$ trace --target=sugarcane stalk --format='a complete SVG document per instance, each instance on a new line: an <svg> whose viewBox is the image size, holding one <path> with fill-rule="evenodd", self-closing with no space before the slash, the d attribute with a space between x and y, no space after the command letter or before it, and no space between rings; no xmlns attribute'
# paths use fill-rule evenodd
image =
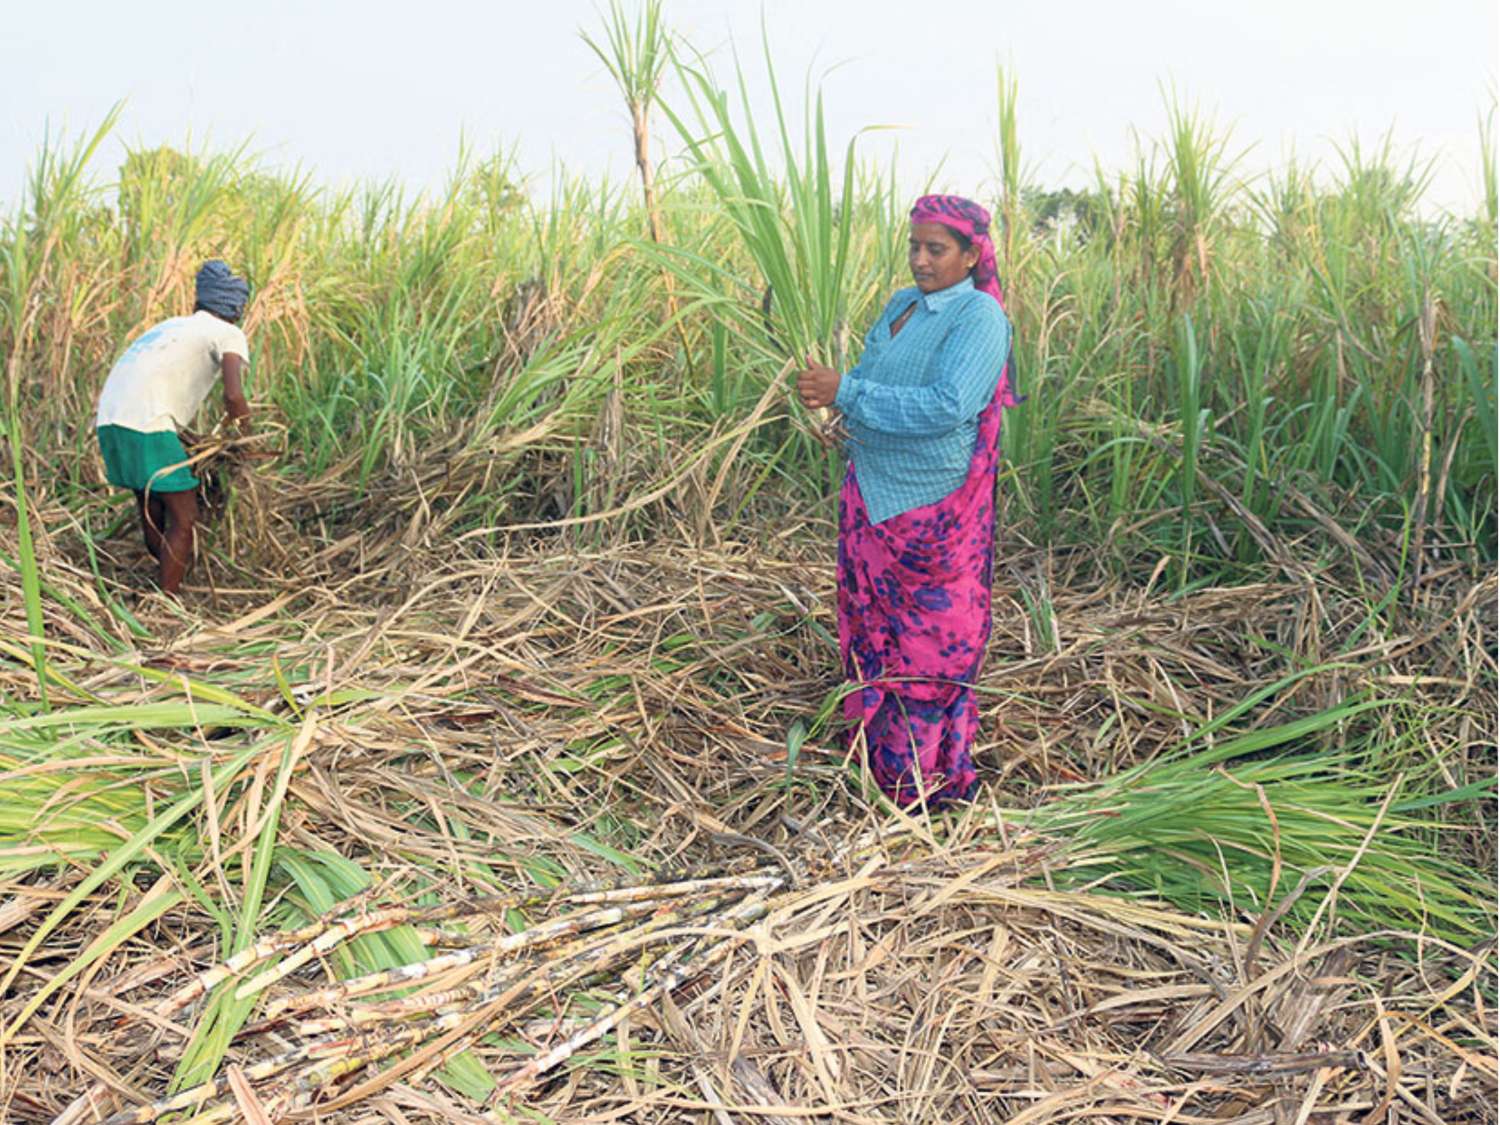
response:
<svg viewBox="0 0 1500 1125"><path fill-rule="evenodd" d="M723 939L696 958L692 954L702 941L688 942L677 956L659 963L655 972L648 975L649 983L635 996L608 1009L590 1024L576 1032L550 1051L533 1059L498 1084L490 1100L534 1081L569 1058L579 1050L611 1031L621 1020L657 1001L660 997L699 975L729 953L738 943L736 936ZM763 900L749 905L737 920L746 925L765 915L769 908Z"/></svg>
<svg viewBox="0 0 1500 1125"><path fill-rule="evenodd" d="M533 905L548 901L577 905L652 901L669 897L683 897L724 889L755 890L779 886L786 878L782 873L767 868L746 875L688 880L674 883L634 883L593 891L582 891L562 896L528 896L526 900ZM312 960L322 957L345 940L387 929L413 921L413 915L403 907L360 918L352 918L330 927L270 969L256 976L236 990L236 999L245 999L281 980ZM449 920L470 913L492 913L497 910L518 908L513 900L501 907L497 898L432 909L420 917L420 921Z"/></svg>
<svg viewBox="0 0 1500 1125"><path fill-rule="evenodd" d="M196 1113L191 1117L183 1119L178 1125L218 1125L222 1122L230 1121L241 1112L237 1104L230 1102L221 1104L205 1111Z"/></svg>
<svg viewBox="0 0 1500 1125"><path fill-rule="evenodd" d="M597 934L569 945L538 964L520 966L485 985L461 985L437 994L422 994L356 1006L337 1017L300 1023L298 1027L313 1035L352 1026L362 1026L447 1007L462 1001L484 1003L514 989L518 981L531 985L529 992L515 993L512 998L529 1002L555 995L558 989L584 978L602 977L639 947L673 936L673 928L721 908L725 901L711 898L677 910L660 912L646 923L632 930L617 929L602 938Z"/></svg>
<svg viewBox="0 0 1500 1125"><path fill-rule="evenodd" d="M686 879L665 883L637 880L559 895L497 896L422 910L390 908L315 925L267 939L201 974L158 1006L158 1011L177 1010L249 966L293 948L289 961L328 952L343 941L416 920L444 920L496 909L499 902L540 901L602 906L476 945L317 990L311 999L281 1001L271 1012L278 1015L391 989L500 954L511 956L584 934L538 964L516 964L501 980L359 1006L337 1018L303 1021L298 1030L316 1037L296 1048L242 1069L247 1081L263 1082L310 1061L319 1064L297 1073L294 1085L309 1092L389 1055L469 1025L451 1047L459 1051L501 1019L520 1020L538 1004L579 980L603 980L628 960L638 964L641 951L686 935L687 940L654 958L644 969L645 992L613 1006L614 1021L602 1026L598 1019L570 1038L574 1049L609 1031L625 1014L697 974L695 953L708 938L702 931L683 931L682 925L734 904L717 922L715 932L744 925L765 914L767 896L787 886L787 874L770 866L733 875ZM109 1125L142 1125L168 1113L204 1109L203 1121L226 1119L209 1102L230 1093L226 1079L219 1077L155 1102L123 1110L106 1119ZM81 1121L94 1100L84 1094L55 1119L55 1125ZM238 991L245 998L284 976L285 960ZM651 916L633 929L620 928L625 921ZM732 949L734 939L723 939L715 948ZM415 1026L404 1022L413 1016L427 1016ZM266 1019L256 1026L263 1031L274 1021ZM233 1104L221 1109L232 1118Z"/></svg>
<svg viewBox="0 0 1500 1125"><path fill-rule="evenodd" d="M227 1095L230 1091L228 1077L220 1075L188 1089L155 1101L120 1111L104 1119L101 1125L144 1125L168 1113L202 1107L212 1098ZM249 1081L264 1081L317 1056L320 1051L335 1050L344 1044L360 1041L360 1037L346 1037L339 1039L327 1039L308 1042L275 1056L241 1068L242 1075ZM61 1116L53 1121L55 1125L62 1120Z"/></svg>
<svg viewBox="0 0 1500 1125"><path fill-rule="evenodd" d="M554 997L560 985L593 975L620 962L638 945L684 935L689 939L659 961L678 965L710 936L701 930L668 929L652 935L646 932L657 926L655 922L625 934L597 954L596 961L569 978L560 966L550 966L524 980L492 989L484 998L460 1012L447 1013L423 1026L443 1033L448 1041L439 1040L439 1058L464 1049L496 1025L499 1014L508 1015L512 1022L524 1017L535 1003ZM350 1104L401 1078L409 1065L399 1062L396 1067L340 1095L337 1104ZM733 908L720 922L732 926L743 925L767 912L766 900L763 896ZM301 1083L319 1076L308 1073L298 1079ZM658 974L648 970L648 980L659 979ZM671 917L663 920L678 923L684 919ZM349 1073L349 1068L340 1068L339 1076ZM725 950L733 946L731 940L724 941ZM702 903L696 912L702 913Z"/></svg>
<svg viewBox="0 0 1500 1125"><path fill-rule="evenodd" d="M467 946L427 960L394 967L336 983L314 991L273 1001L269 1004L263 1018L269 1020L288 1013L372 993L398 988L449 969L460 967L485 956L507 956L535 946L646 914L657 908L654 902L628 904L577 914L503 936L492 942ZM242 999L254 994L246 984L235 999Z"/></svg>
<svg viewBox="0 0 1500 1125"><path fill-rule="evenodd" d="M187 1007L223 982L278 954L335 933L339 936L327 949L345 939L379 932L404 924L421 926L484 914L493 915L557 904L580 905L629 900L632 892L656 887L664 897L710 889L721 879L735 880L756 871L734 872L746 864L741 860L720 864L704 865L680 872L654 872L647 875L580 881L572 887L516 894L487 896L425 908L401 906L324 917L298 929L268 936L221 963L203 971L151 1009L156 1016L167 1017Z"/></svg>

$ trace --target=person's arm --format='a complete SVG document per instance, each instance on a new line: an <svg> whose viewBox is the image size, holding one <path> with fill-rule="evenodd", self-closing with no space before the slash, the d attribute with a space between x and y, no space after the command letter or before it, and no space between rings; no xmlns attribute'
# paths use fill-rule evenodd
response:
<svg viewBox="0 0 1500 1125"><path fill-rule="evenodd" d="M931 382L922 386L893 386L847 376L838 383L834 403L846 417L874 431L897 436L925 437L946 434L976 416L993 396L1000 373L1008 355L1010 329L1006 317L989 315L987 311L966 317L953 327L941 344L937 358L938 372Z"/></svg>
<svg viewBox="0 0 1500 1125"><path fill-rule="evenodd" d="M242 356L231 353L225 353L222 358L221 366L225 406L228 419L237 424L241 434L248 434L250 430L250 411L243 389L243 374L246 362Z"/></svg>

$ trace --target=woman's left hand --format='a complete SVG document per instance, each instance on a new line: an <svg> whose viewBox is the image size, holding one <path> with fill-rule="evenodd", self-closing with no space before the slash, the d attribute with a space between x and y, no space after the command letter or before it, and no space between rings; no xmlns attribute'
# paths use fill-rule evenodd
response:
<svg viewBox="0 0 1500 1125"><path fill-rule="evenodd" d="M814 363L808 358L808 368L798 374L796 381L797 393L803 405L810 410L832 406L834 402L839 388L841 377L839 373L824 365Z"/></svg>

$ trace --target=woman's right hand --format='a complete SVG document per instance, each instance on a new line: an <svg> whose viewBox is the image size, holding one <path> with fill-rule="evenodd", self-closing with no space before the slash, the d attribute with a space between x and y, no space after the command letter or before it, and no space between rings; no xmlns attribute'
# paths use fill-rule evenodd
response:
<svg viewBox="0 0 1500 1125"><path fill-rule="evenodd" d="M807 362L808 366L796 376L796 392L805 408L812 410L832 406L836 398L841 380L839 373L824 365L815 363L808 357Z"/></svg>

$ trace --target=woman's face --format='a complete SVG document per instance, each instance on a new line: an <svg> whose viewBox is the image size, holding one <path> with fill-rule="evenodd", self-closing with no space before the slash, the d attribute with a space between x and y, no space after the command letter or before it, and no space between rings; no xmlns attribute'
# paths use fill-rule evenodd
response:
<svg viewBox="0 0 1500 1125"><path fill-rule="evenodd" d="M954 233L941 223L921 222L911 224L909 247L909 266L916 286L924 293L936 292L950 287L966 277L978 261L980 251L973 246L963 251Z"/></svg>

